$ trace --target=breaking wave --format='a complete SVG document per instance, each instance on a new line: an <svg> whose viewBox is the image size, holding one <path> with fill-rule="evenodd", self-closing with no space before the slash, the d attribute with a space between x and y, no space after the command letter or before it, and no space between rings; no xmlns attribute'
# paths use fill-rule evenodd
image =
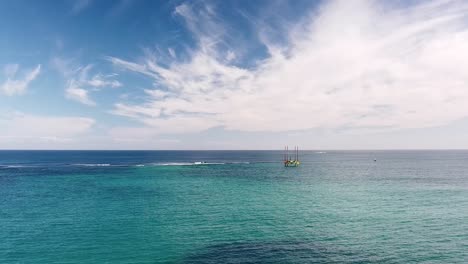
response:
<svg viewBox="0 0 468 264"><path fill-rule="evenodd" d="M72 164L72 165L77 166L94 167L106 167L111 166L111 164L105 163L95 163L97 164L91 163L80 163L76 164Z"/></svg>
<svg viewBox="0 0 468 264"><path fill-rule="evenodd" d="M216 165L236 164L250 164L250 162L205 162L199 161L197 162L160 162L145 164L139 164L135 165L136 167L155 166L197 166Z"/></svg>

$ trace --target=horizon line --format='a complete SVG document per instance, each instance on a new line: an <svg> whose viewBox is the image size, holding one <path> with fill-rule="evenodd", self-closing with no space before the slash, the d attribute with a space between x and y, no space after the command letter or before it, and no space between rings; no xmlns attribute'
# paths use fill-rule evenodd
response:
<svg viewBox="0 0 468 264"><path fill-rule="evenodd" d="M0 147L0 151L284 151L284 149L1 149ZM299 149L299 151L468 151L468 148L430 148L398 149L392 149L387 149Z"/></svg>

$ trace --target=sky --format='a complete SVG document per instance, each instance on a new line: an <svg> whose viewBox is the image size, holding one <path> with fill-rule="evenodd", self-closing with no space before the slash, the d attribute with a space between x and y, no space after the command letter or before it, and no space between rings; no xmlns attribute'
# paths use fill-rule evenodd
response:
<svg viewBox="0 0 468 264"><path fill-rule="evenodd" d="M432 0L427 1L379 0L280 1L276 0L196 1L93 0L33 1L0 1L0 149L282 149L286 144L306 149L468 149L468 1Z"/></svg>

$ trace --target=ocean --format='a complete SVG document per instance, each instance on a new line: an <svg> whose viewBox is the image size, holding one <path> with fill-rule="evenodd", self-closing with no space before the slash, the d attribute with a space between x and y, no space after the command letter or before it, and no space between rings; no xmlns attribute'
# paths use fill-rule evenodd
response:
<svg viewBox="0 0 468 264"><path fill-rule="evenodd" d="M322 263L468 263L468 151L301 151L299 167L283 168L281 151L0 151L0 263Z"/></svg>

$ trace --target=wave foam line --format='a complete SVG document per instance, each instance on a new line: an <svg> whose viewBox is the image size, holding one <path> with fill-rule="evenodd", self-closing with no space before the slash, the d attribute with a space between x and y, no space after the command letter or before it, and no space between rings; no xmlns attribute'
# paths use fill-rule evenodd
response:
<svg viewBox="0 0 468 264"><path fill-rule="evenodd" d="M111 166L111 164L105 163L95 163L97 164L89 163L81 163L77 164L71 164L77 166L94 167L106 167Z"/></svg>

